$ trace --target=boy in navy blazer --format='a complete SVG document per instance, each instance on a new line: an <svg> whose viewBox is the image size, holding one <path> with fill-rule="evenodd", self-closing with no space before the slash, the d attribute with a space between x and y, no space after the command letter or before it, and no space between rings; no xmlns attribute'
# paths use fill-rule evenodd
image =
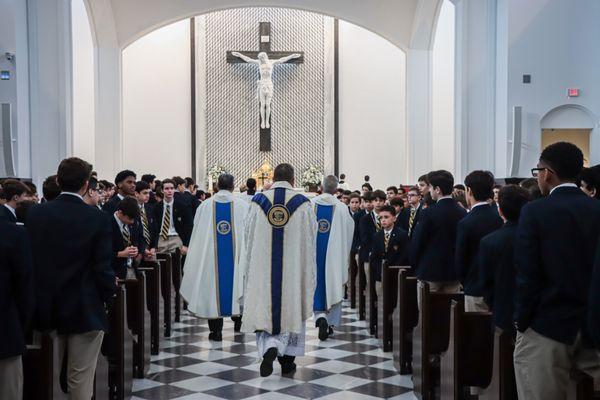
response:
<svg viewBox="0 0 600 400"><path fill-rule="evenodd" d="M500 215L505 221L504 225L498 230L487 235L481 239L479 247L479 277L482 283L482 293L485 303L493 313L494 325L506 331L516 335L513 322L516 270L514 256L514 246L519 216L522 208L529 200L529 193L524 189L516 185L508 185L501 188L498 197L499 211Z"/></svg>
<svg viewBox="0 0 600 400"><path fill-rule="evenodd" d="M517 334L514 358L517 386L519 398L536 400L541 399L565 399L570 369L577 367L598 379L600 364L597 352L593 349L587 321L590 284L596 248L600 231L600 202L587 196L574 184L583 167L583 153L572 143L561 142L550 145L542 151L537 167L531 171L537 178L541 192L546 197L529 203L522 209L517 232L515 255L517 272L515 306L515 317L517 325Z"/></svg>
<svg viewBox="0 0 600 400"><path fill-rule="evenodd" d="M495 207L486 202L493 197L494 176L488 171L473 171L465 177L466 197L471 211L457 224L457 234L455 250L455 266L465 293L465 311L469 312L484 311L488 310L483 298L482 283L479 270L484 266L479 266L479 245L481 238L501 227L503 223Z"/></svg>

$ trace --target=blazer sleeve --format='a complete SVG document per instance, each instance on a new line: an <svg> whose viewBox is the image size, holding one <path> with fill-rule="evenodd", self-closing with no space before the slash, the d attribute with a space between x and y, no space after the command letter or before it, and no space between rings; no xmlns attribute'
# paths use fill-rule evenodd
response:
<svg viewBox="0 0 600 400"><path fill-rule="evenodd" d="M522 211L516 234L515 247L516 277L515 310L515 318L519 331L523 332L529 327L542 290L542 268L540 256L540 239L537 231L538 229L531 207L525 206Z"/></svg>
<svg viewBox="0 0 600 400"><path fill-rule="evenodd" d="M597 247L597 248L589 295L589 317L588 315L590 333L597 349L600 349L600 240Z"/></svg>
<svg viewBox="0 0 600 400"><path fill-rule="evenodd" d="M368 219L366 218L368 214L366 214L361 217L359 225L359 232L360 242L361 246L369 242L370 238L369 237Z"/></svg>
<svg viewBox="0 0 600 400"><path fill-rule="evenodd" d="M93 241L91 262L91 266L96 278L96 285L102 299L105 303L110 301L114 294L116 289L115 280L115 274L111 266L113 254L112 243L112 227L109 215L99 214L98 228Z"/></svg>
<svg viewBox="0 0 600 400"><path fill-rule="evenodd" d="M468 269L469 265L468 261L469 245L469 238L467 226L465 225L464 221L460 221L457 226L457 233L455 247L455 269L460 281L464 284L465 279L468 273Z"/></svg>
<svg viewBox="0 0 600 400"><path fill-rule="evenodd" d="M31 255L31 249L28 235L24 229L17 229L15 237L15 251L9 254L13 268L12 274L13 278L12 284L16 298L16 304L18 309L22 328L26 330L34 311L35 305L35 300L33 277L33 263Z"/></svg>
<svg viewBox="0 0 600 400"><path fill-rule="evenodd" d="M411 240L409 254L409 260L412 267L416 272L425 243L427 237L430 233L431 227L431 221L429 215L426 211L422 213L420 222L414 227Z"/></svg>
<svg viewBox="0 0 600 400"><path fill-rule="evenodd" d="M494 255L493 246L489 238L484 238L480 241L479 252L479 256L478 265L480 266L479 270L481 282L483 283L483 294L484 300L490 309L493 311L495 279L495 275L497 268L497 257Z"/></svg>

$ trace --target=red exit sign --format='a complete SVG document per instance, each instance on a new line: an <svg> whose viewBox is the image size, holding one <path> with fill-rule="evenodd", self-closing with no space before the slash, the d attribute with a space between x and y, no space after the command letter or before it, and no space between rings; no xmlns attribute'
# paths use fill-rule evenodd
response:
<svg viewBox="0 0 600 400"><path fill-rule="evenodd" d="M580 95L580 89L578 88L569 88L568 87L567 92L568 97L579 97Z"/></svg>

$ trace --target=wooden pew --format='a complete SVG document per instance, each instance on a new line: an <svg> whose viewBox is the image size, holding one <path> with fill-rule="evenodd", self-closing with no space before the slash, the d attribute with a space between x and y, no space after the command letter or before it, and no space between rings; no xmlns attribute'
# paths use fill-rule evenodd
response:
<svg viewBox="0 0 600 400"><path fill-rule="evenodd" d="M355 309L357 305L357 297L358 291L357 287L358 281L357 277L358 273L358 264L356 259L357 255L355 251L351 251L350 255L349 266L349 281L348 286L350 302L350 308Z"/></svg>
<svg viewBox="0 0 600 400"><path fill-rule="evenodd" d="M517 395L513 360L514 346L514 339L511 333L503 331L501 328L495 327L494 341L492 378L490 384L479 396L479 400L517 400Z"/></svg>
<svg viewBox="0 0 600 400"><path fill-rule="evenodd" d="M161 297L162 295L161 311L163 315L164 333L165 338L171 336L172 323L173 323L172 319L173 315L172 310L173 305L172 298L172 262L171 255L167 253L157 253L157 258L160 262L161 282Z"/></svg>
<svg viewBox="0 0 600 400"><path fill-rule="evenodd" d="M133 371L134 377L141 379L145 377L150 367L151 344L150 333L150 316L146 304L146 280L144 271L137 271L135 279L125 279L124 282L126 288L128 325L134 337L133 348Z"/></svg>
<svg viewBox="0 0 600 400"><path fill-rule="evenodd" d="M359 320L366 320L366 296L367 280L365 267L366 263L359 257L358 270L358 284L357 288L358 298L358 308Z"/></svg>
<svg viewBox="0 0 600 400"><path fill-rule="evenodd" d="M464 312L464 301L460 300L451 302L449 341L448 350L441 355L440 368L440 388L441 400L461 400L464 396L465 392L470 387L486 388L490 384L492 377L494 343L492 329L492 314L488 312Z"/></svg>
<svg viewBox="0 0 600 400"><path fill-rule="evenodd" d="M376 289L376 283L374 274L374 270L369 262L366 265L367 284L366 293L366 303L367 319L370 333L376 337L377 337L377 306L378 308Z"/></svg>
<svg viewBox="0 0 600 400"><path fill-rule="evenodd" d="M111 365L109 369L109 383L111 387L111 396L115 395L117 400L131 397L133 374L133 337L128 327L127 320L127 302L124 284L120 283L117 289L114 303L109 313L109 320L110 330L108 335L105 335L103 346L106 345L106 349L103 353L107 352L109 356L109 362Z"/></svg>
<svg viewBox="0 0 600 400"><path fill-rule="evenodd" d="M408 267L394 266L388 265L387 261L383 261L382 266L382 278L381 282L382 288L382 297L378 302L378 327L377 329L380 348L385 352L392 351L393 345L393 312L396 306L397 300L398 274L400 269Z"/></svg>
<svg viewBox="0 0 600 400"><path fill-rule="evenodd" d="M393 314L393 327L394 331L393 338L393 355L394 365L397 371L401 374L410 374L412 371L413 330L417 326L419 314L417 300L417 278L408 276L408 270L400 269L398 276L398 296L397 305Z"/></svg>
<svg viewBox="0 0 600 400"><path fill-rule="evenodd" d="M67 399L67 394L62 392L59 384L60 364L60 356L58 350L58 340L55 334L36 332L33 336L32 344L27 344L27 351L23 358L23 375L24 377L23 390L23 400L52 400Z"/></svg>
<svg viewBox="0 0 600 400"><path fill-rule="evenodd" d="M180 290L183 272L183 258L180 250L176 248L176 251L171 254L172 260L172 271L173 287L174 295L173 293L174 311L174 322L181 322L182 299L180 294Z"/></svg>
<svg viewBox="0 0 600 400"><path fill-rule="evenodd" d="M567 393L567 400L590 400L594 399L594 381L592 377L584 372L576 369L570 372L570 376L568 388Z"/></svg>
<svg viewBox="0 0 600 400"><path fill-rule="evenodd" d="M150 331L151 353L153 355L159 355L160 331L163 321L163 315L160 311L161 297L160 263L157 261L144 261L138 269L139 271L143 271L146 276L146 300L148 311L150 315Z"/></svg>
<svg viewBox="0 0 600 400"><path fill-rule="evenodd" d="M434 398L433 388L439 379L439 355L448 348L450 321L450 312L451 300L462 300L465 294L450 294L430 292L427 282L419 282L418 289L421 295L421 310L419 314L419 322L413 333L413 381L415 394L419 399L430 400Z"/></svg>

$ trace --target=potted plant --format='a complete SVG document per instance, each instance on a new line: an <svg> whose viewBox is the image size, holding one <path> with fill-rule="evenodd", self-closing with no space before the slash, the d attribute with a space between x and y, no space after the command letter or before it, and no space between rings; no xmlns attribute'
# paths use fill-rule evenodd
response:
<svg viewBox="0 0 600 400"><path fill-rule="evenodd" d="M317 192L318 187L321 183L323 179L323 172L321 168L316 166L311 166L305 170L302 174L301 179L301 183L304 188L309 192Z"/></svg>

